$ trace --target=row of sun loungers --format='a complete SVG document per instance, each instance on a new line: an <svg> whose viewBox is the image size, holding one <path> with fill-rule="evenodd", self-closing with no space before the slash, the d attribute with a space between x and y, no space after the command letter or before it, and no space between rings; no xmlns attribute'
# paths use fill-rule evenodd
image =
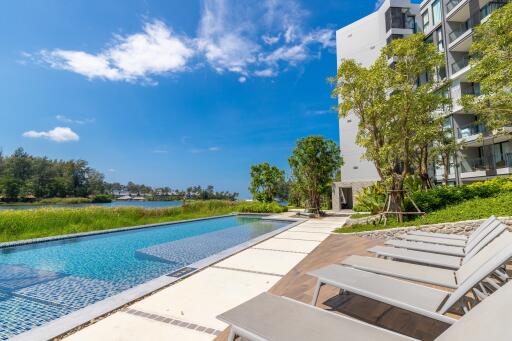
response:
<svg viewBox="0 0 512 341"><path fill-rule="evenodd" d="M400 236L400 239L386 242L390 246L368 249L382 258L373 257L351 256L341 262L307 273L318 278L311 306L288 298L264 293L221 315L219 319L231 325L230 341L237 336L257 341L266 340L410 340L414 339L367 323L356 319L317 308L316 304L322 285L329 285L340 289L340 293L349 292L452 325L435 340L512 340L512 330L506 323L511 320L512 298L512 288L505 267L512 257L512 233L507 231L507 227L494 217L490 217L469 236L465 236L415 231ZM456 311L463 315L459 320L446 313ZM425 285L436 285L447 289L435 288Z"/></svg>

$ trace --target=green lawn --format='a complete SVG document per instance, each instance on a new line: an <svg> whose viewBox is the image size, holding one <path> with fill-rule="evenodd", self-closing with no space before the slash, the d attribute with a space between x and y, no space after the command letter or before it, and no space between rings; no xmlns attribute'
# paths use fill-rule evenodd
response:
<svg viewBox="0 0 512 341"><path fill-rule="evenodd" d="M213 201L190 202L181 207L146 209L138 207L123 207L111 208L97 207L75 208L47 208L27 210L18 210L0 211L0 242L85 232L121 227L167 222L229 214L233 212L252 212L261 213L282 212L287 209L275 204Z"/></svg>
<svg viewBox="0 0 512 341"><path fill-rule="evenodd" d="M512 193L503 193L494 197L486 198L478 198L470 200L438 210L416 219L402 223L389 219L387 226L380 224L360 224L350 227L337 229L336 232L343 233L348 233L370 231L398 227L414 226L447 222L453 222L467 220L484 219L492 215L499 216L512 216Z"/></svg>

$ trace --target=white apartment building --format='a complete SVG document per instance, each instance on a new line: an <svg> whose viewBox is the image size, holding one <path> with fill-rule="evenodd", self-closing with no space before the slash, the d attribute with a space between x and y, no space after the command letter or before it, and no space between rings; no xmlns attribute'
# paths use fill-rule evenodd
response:
<svg viewBox="0 0 512 341"><path fill-rule="evenodd" d="M452 83L449 95L453 100L452 112L446 117L446 125L451 127L456 138L463 143L464 148L459 154L454 156L449 177L452 183L464 183L512 173L512 145L510 137L506 134L497 135L476 122L475 114L465 112L458 102L461 96L468 93L479 94L479 85L468 81L467 76L470 69L469 62L469 48L472 43L472 28L486 20L493 11L507 3L507 1L471 0L425 0L419 5L406 0L386 0L375 12L349 25L339 29L336 33L338 66L342 59L353 59L365 66L371 65L378 57L382 48L391 41L421 31L426 35L426 41L432 42L445 54L446 68L441 77L449 77ZM339 120L340 138L340 147L344 162L341 170L342 181L333 184L332 195L333 209L351 208L355 203L355 195L363 188L377 181L379 177L373 164L361 158L365 151L355 143L358 121L353 114ZM437 183L442 181L443 169L432 166L432 177Z"/></svg>

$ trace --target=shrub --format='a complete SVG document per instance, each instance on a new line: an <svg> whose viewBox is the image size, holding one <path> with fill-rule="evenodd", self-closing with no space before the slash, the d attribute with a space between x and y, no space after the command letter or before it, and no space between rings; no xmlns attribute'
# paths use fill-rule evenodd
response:
<svg viewBox="0 0 512 341"><path fill-rule="evenodd" d="M282 206L275 202L270 203L258 202L250 202L252 203L246 202L248 203L241 203L237 205L237 211L243 213L278 213L287 212L287 206Z"/></svg>
<svg viewBox="0 0 512 341"><path fill-rule="evenodd" d="M112 202L112 198L108 195L104 194L97 194L99 195L95 195L92 199L92 202L95 203L108 203Z"/></svg>
<svg viewBox="0 0 512 341"><path fill-rule="evenodd" d="M471 184L460 186L438 186L427 191L421 191L415 192L410 196L423 212L432 212L443 208L449 205L451 205L475 198L486 198L494 196L500 193L512 191L512 178L497 177L493 179L481 182L476 182ZM410 210L414 209L411 203L407 201L406 205L406 209Z"/></svg>
<svg viewBox="0 0 512 341"><path fill-rule="evenodd" d="M355 197L357 204L353 207L354 211L363 212L371 212L373 215L381 211L384 205L386 196L386 188L381 182L377 182L365 188L360 191Z"/></svg>
<svg viewBox="0 0 512 341"><path fill-rule="evenodd" d="M93 201L89 198L79 197L73 197L61 198L55 197L57 198L48 198L42 199L37 202L39 204L79 204L90 203Z"/></svg>

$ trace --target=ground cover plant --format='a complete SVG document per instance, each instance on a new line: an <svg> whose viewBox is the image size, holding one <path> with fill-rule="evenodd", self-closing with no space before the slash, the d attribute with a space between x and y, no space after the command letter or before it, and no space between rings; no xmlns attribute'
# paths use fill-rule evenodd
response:
<svg viewBox="0 0 512 341"><path fill-rule="evenodd" d="M412 220L400 223L390 218L386 226L381 223L358 224L348 227L341 227L335 231L341 233L346 233L370 231L398 227L414 226L450 222L469 220L484 219L492 215L499 216L512 216L512 191L508 192L503 192L491 197L483 198L478 197L461 202L457 204L448 206L430 213L422 217Z"/></svg>
<svg viewBox="0 0 512 341"><path fill-rule="evenodd" d="M212 200L206 201L188 202L179 207L148 209L137 207L119 207L113 208L97 207L75 208L46 208L26 210L12 210L0 211L0 242L76 233L147 224L167 222L222 215L234 212L275 213L286 211L286 207L282 207L276 203L243 202L223 201Z"/></svg>

